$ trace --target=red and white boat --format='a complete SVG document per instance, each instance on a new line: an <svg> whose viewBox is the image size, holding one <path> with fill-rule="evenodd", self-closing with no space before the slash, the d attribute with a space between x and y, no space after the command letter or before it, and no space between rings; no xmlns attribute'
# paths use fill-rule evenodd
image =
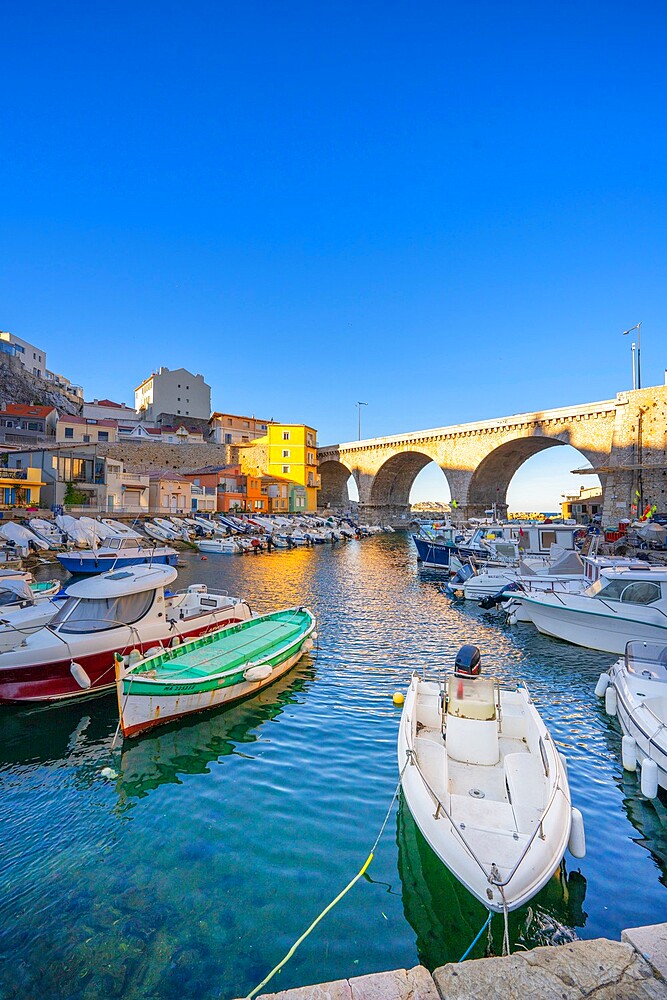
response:
<svg viewBox="0 0 667 1000"><path fill-rule="evenodd" d="M210 590L202 583L173 594L164 591L178 576L171 565L125 567L74 583L67 588L67 598L52 619L37 631L18 637L15 647L0 652L0 703L69 699L111 690L115 687L114 654L122 654L130 664L158 646L166 647L203 634L223 624L235 624L252 617L247 601Z"/></svg>

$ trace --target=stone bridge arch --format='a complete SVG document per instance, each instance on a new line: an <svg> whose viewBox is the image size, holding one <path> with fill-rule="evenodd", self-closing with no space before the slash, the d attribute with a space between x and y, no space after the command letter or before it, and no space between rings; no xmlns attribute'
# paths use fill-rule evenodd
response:
<svg viewBox="0 0 667 1000"><path fill-rule="evenodd" d="M369 519L387 523L408 519L410 508L410 493L417 475L428 465L435 461L439 465L437 457L429 453L431 449L418 450L405 449L385 459L366 484L366 489L360 495ZM450 486L447 469L440 467Z"/></svg>
<svg viewBox="0 0 667 1000"><path fill-rule="evenodd" d="M571 444L587 459L594 465L597 453L586 448L572 444L570 432L564 431L556 434L537 434L517 437L504 441L487 454L472 471L462 505L467 517L481 517L495 505L499 517L504 517L507 512L507 493L512 479L521 466L533 456L551 448Z"/></svg>
<svg viewBox="0 0 667 1000"><path fill-rule="evenodd" d="M328 459L319 463L319 472L321 479L321 485L318 496L318 506L325 508L331 508L332 510L349 508L350 501L348 489L348 480L353 473L351 469L341 461L334 459Z"/></svg>

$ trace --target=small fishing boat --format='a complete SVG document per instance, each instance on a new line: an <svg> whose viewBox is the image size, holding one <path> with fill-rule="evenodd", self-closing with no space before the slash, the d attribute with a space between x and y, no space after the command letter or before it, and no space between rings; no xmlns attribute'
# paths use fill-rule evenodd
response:
<svg viewBox="0 0 667 1000"><path fill-rule="evenodd" d="M148 537L154 539L155 541L170 542L177 540L179 536L174 527L167 528L152 521L146 521L143 525L143 529Z"/></svg>
<svg viewBox="0 0 667 1000"><path fill-rule="evenodd" d="M169 593L167 588L177 578L177 571L170 565L133 566L80 580L67 588L66 597L48 614L47 621L36 622L35 616L41 607L48 611L48 602L14 612L0 628L0 702L47 701L80 697L109 690L114 686L114 654L119 652L133 662L155 648L198 636L209 630L250 619L251 613L247 602L195 583L184 591Z"/></svg>
<svg viewBox="0 0 667 1000"><path fill-rule="evenodd" d="M115 536L140 539L145 537L144 535L133 527L123 522L107 518L101 518L101 523L107 526Z"/></svg>
<svg viewBox="0 0 667 1000"><path fill-rule="evenodd" d="M655 798L659 786L667 791L667 644L635 640L627 643L624 655L615 662L609 671L601 674L595 689L596 696L605 698L605 708L609 715L616 715L624 734L622 742L622 761L624 769L634 772L639 764L641 775L641 792L648 798Z"/></svg>
<svg viewBox="0 0 667 1000"><path fill-rule="evenodd" d="M214 631L207 635L128 665L122 658L116 657L116 684L121 728L124 736L129 737L177 718L244 698L267 686L285 674L313 646L315 618L307 608L293 608L256 617L238 625Z"/></svg>
<svg viewBox="0 0 667 1000"><path fill-rule="evenodd" d="M57 527L54 522L39 518L34 518L29 520L28 525L32 532L48 544L50 548L55 549L62 547L64 543L63 534Z"/></svg>
<svg viewBox="0 0 667 1000"><path fill-rule="evenodd" d="M136 565L145 565L166 564L174 566L178 563L178 553L168 546L160 546L133 538L111 537L99 548L86 551L82 550L59 554L57 558L68 572L78 575L89 575L101 573L112 569Z"/></svg>
<svg viewBox="0 0 667 1000"><path fill-rule="evenodd" d="M524 686L515 691L501 689L494 677L480 677L481 659L477 646L465 645L458 652L454 671L443 684L413 675L403 709L399 732L398 755L403 793L415 821L436 854L449 869L490 911L511 911L525 904L543 887L557 869L568 846L576 858L585 855L582 813L572 808L565 764Z"/></svg>
<svg viewBox="0 0 667 1000"><path fill-rule="evenodd" d="M234 539L230 538L203 538L195 541L194 543L200 552L209 553L235 554L243 551Z"/></svg>

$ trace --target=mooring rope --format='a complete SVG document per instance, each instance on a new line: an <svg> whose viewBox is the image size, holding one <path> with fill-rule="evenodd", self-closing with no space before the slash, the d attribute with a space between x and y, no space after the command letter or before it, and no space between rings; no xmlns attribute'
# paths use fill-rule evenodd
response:
<svg viewBox="0 0 667 1000"><path fill-rule="evenodd" d="M459 960L459 964L463 962L469 955L480 939L485 930L489 927L494 913L490 911L487 918L476 936Z"/></svg>
<svg viewBox="0 0 667 1000"><path fill-rule="evenodd" d="M306 930L294 943L284 957L269 973L262 982L247 994L247 1000L252 1000L288 962L302 943L319 923L349 891L366 872L371 863L392 811L395 802L400 790L403 774L410 760L409 756L400 773L398 782L393 794L390 804L378 834L367 858L360 870L331 902L323 909Z"/></svg>

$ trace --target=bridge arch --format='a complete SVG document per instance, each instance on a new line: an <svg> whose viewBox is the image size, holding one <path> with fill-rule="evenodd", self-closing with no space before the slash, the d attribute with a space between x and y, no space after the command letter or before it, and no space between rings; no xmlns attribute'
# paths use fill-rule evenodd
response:
<svg viewBox="0 0 667 1000"><path fill-rule="evenodd" d="M495 448L481 460L471 475L465 500L466 516L481 516L495 504L500 517L507 512L507 495L510 484L515 474L527 460L547 449L570 444L569 434L565 433L555 436L539 435L520 437L507 441ZM586 449L580 447L576 449L588 460L597 458L595 453L586 454Z"/></svg>
<svg viewBox="0 0 667 1000"><path fill-rule="evenodd" d="M368 502L372 507L380 508L388 514L405 513L409 511L411 489L419 473L435 459L425 452L404 450L388 458L376 472L372 480L368 494ZM443 475L447 478L447 470L442 469Z"/></svg>
<svg viewBox="0 0 667 1000"><path fill-rule="evenodd" d="M319 463L319 473L321 480L321 485L318 497L318 506L334 509L348 509L350 502L348 487L348 482L353 472L343 463L334 459L328 459Z"/></svg>

